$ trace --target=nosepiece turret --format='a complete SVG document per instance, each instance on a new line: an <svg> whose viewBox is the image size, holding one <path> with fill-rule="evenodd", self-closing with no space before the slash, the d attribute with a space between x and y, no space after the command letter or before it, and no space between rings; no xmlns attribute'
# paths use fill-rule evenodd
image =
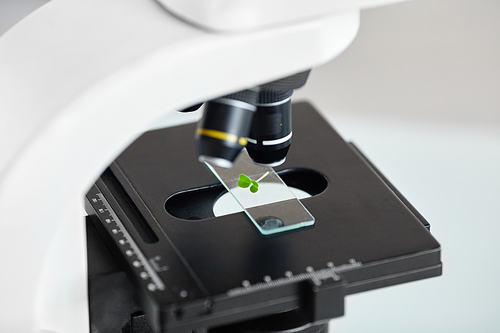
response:
<svg viewBox="0 0 500 333"><path fill-rule="evenodd" d="M293 90L304 85L310 71L306 71L295 75L260 86L256 88L242 91L209 101L205 105L204 114L198 125L195 136L198 154L200 162L207 162L225 168L231 168L234 161L245 146L254 163L264 166L275 167L284 163L292 138L291 101Z"/></svg>

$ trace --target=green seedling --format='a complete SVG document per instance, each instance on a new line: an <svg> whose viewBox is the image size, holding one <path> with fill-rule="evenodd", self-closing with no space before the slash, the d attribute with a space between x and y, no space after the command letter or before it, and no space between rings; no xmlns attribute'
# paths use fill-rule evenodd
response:
<svg viewBox="0 0 500 333"><path fill-rule="evenodd" d="M240 178L238 181L238 186L242 188L246 188L250 187L250 192L254 193L258 192L259 186L258 182L265 178L269 173L269 171L266 172L266 173L257 180L255 181L252 180L247 176L243 174L240 174Z"/></svg>

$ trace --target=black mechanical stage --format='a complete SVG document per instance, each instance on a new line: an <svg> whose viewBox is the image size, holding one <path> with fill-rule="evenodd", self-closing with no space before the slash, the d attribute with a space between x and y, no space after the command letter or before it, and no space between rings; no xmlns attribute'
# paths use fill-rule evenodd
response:
<svg viewBox="0 0 500 333"><path fill-rule="evenodd" d="M147 132L131 145L106 171L87 194L89 266L89 295L92 332L171 332L176 333L207 332L327 332L326 321L344 314L344 296L368 290L441 275L440 244L429 233L429 224L353 145L345 142L308 103L300 103L293 106L294 138L286 162L276 169L286 184L307 191L312 197L300 200L316 219L313 227L263 237L243 212L215 218L212 211L213 204L226 190L205 166L197 161L193 137L195 124Z"/></svg>

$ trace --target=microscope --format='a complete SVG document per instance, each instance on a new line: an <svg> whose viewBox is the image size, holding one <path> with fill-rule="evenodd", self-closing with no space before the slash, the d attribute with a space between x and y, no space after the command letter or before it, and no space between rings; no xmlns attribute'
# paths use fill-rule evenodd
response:
<svg viewBox="0 0 500 333"><path fill-rule="evenodd" d="M378 0L328 1L156 0L116 0L100 1L52 0L0 37L0 154L0 209L3 214L0 229L2 276L0 287L0 328L7 332L238 332L328 332L327 321L343 315L346 295L441 274L440 247L428 231L429 224L361 153L354 145L345 142L308 103L290 104L290 92L304 84L309 70L338 56L356 37L360 9L395 1ZM213 205L227 191L206 167L235 170L243 153L260 168L273 168L286 185L304 191L309 195L300 203L314 218L314 223L270 235L263 233L243 212L214 216ZM198 126L190 122L191 117L175 110L187 111L204 102L204 115ZM163 129L147 131L161 121ZM269 204L263 208L286 214ZM284 230L283 225L272 225L271 230ZM82 199L88 215L83 219Z"/></svg>

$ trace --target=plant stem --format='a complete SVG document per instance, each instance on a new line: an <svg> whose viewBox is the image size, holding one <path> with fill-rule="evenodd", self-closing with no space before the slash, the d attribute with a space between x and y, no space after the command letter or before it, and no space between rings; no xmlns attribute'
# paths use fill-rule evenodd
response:
<svg viewBox="0 0 500 333"><path fill-rule="evenodd" d="M269 171L265 171L267 172L261 176L258 180L256 180L257 183L264 179L269 173Z"/></svg>

